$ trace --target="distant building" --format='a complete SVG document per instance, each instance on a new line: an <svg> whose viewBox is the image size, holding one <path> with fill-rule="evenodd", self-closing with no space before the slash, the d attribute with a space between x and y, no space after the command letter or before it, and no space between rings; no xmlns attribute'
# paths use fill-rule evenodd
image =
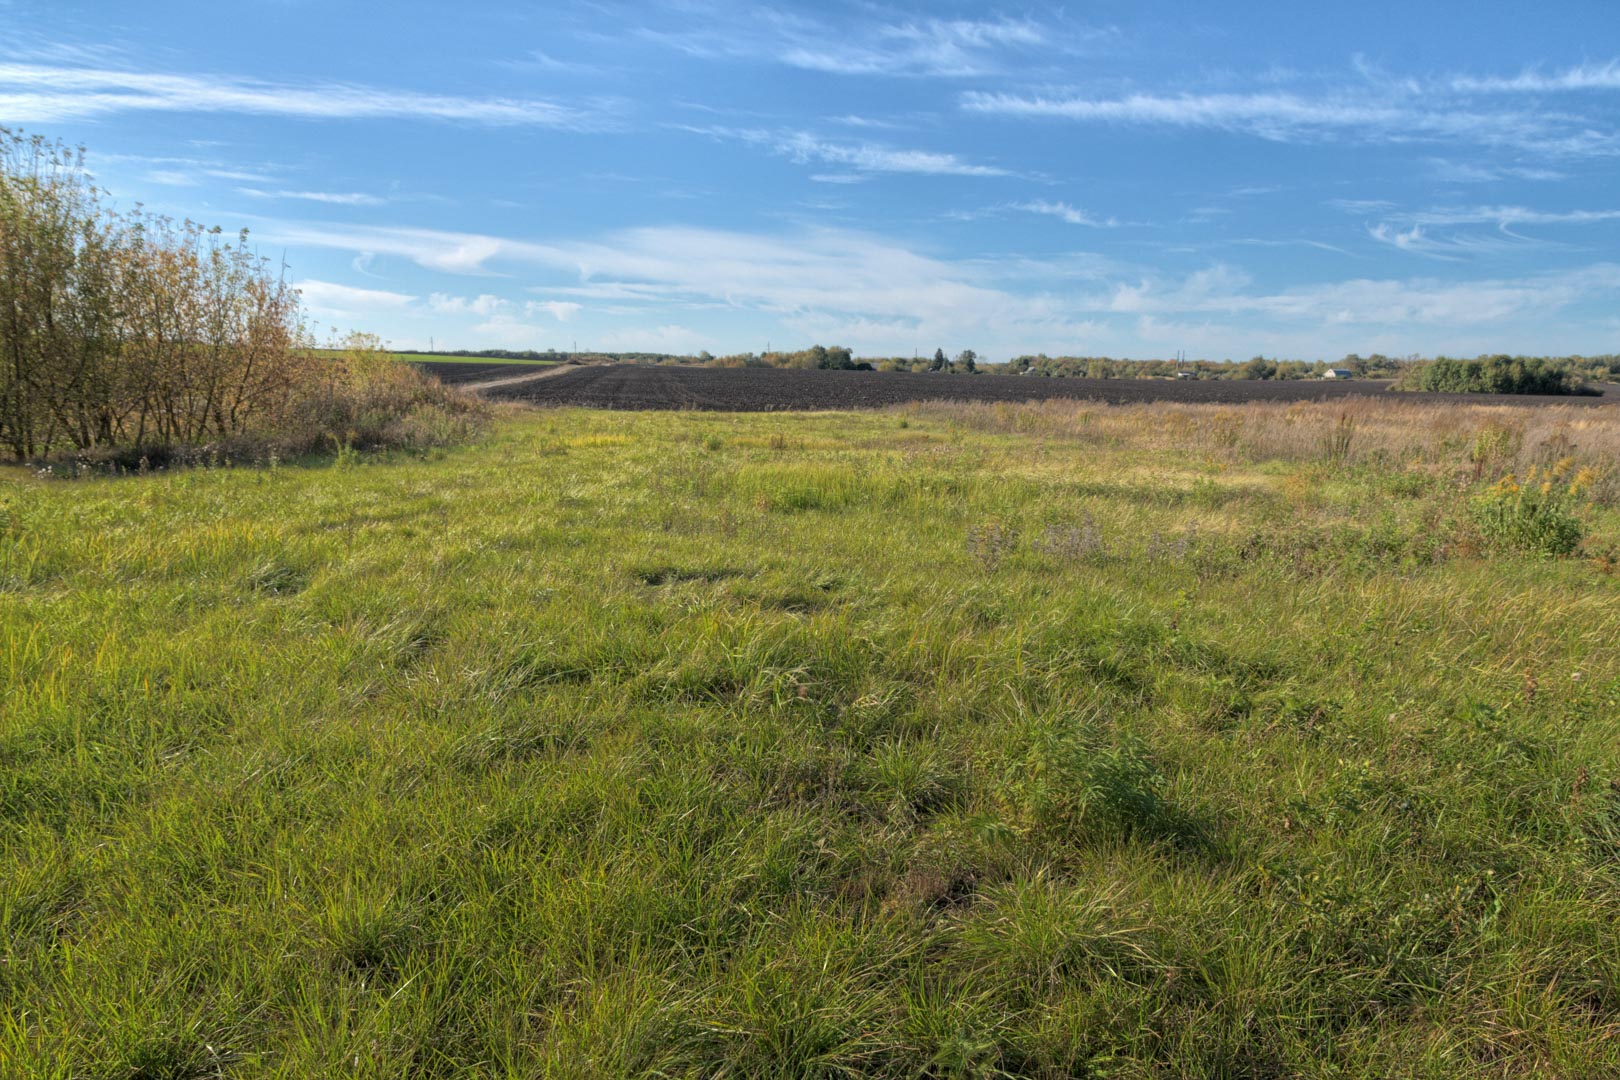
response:
<svg viewBox="0 0 1620 1080"><path fill-rule="evenodd" d="M1354 377L1354 371L1344 368L1329 368L1321 375L1325 379L1349 379Z"/></svg>

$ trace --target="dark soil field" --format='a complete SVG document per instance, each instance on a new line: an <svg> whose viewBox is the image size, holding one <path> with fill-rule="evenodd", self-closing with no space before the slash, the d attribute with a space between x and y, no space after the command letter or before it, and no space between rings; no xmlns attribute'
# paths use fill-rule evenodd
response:
<svg viewBox="0 0 1620 1080"><path fill-rule="evenodd" d="M1090 379L1011 376L860 372L761 368L720 368L608 365L582 367L553 377L491 389L489 397L548 405L622 409L687 409L737 411L832 410L881 407L923 400L997 401L1018 402L1051 398L1093 400L1115 405L1159 401L1227 403L1254 401L1319 401L1355 396L1385 396L1387 381L1255 381ZM1568 397L1401 394L1402 399L1508 404L1598 404L1620 400L1612 387L1606 396ZM422 365L448 382L467 383L524 373L518 366L496 365Z"/></svg>

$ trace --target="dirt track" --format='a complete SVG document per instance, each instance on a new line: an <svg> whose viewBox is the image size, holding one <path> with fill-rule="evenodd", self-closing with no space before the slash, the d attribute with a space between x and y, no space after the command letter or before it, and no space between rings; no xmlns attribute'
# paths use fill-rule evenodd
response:
<svg viewBox="0 0 1620 1080"><path fill-rule="evenodd" d="M474 384L522 377L526 375L565 370L563 366L492 361L481 363L441 362L414 362L414 366L435 376L444 384L467 388Z"/></svg>
<svg viewBox="0 0 1620 1080"><path fill-rule="evenodd" d="M493 399L527 401L535 404L620 409L688 409L738 411L827 410L880 407L922 400L1023 401L1052 398L1092 400L1112 404L1164 401L1227 403L1254 401L1319 401L1355 396L1386 396L1387 381L1242 381L1131 379L1104 380L1010 376L858 372L781 369L735 369L634 365L606 365L544 370L545 378L529 377L505 365L475 365L478 379L469 374L452 380L462 384L482 383L485 395ZM1399 394L1401 400L1520 405L1596 405L1620 401L1620 391L1612 387L1606 396L1575 397L1559 396Z"/></svg>

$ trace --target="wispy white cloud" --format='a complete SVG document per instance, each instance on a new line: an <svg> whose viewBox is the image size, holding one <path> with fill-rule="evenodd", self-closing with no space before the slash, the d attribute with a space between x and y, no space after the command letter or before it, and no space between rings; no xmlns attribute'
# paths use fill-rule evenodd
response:
<svg viewBox="0 0 1620 1080"><path fill-rule="evenodd" d="M524 306L525 314L531 318L539 314L546 314L560 322L567 322L576 316L583 308L581 304L570 301L527 301Z"/></svg>
<svg viewBox="0 0 1620 1080"><path fill-rule="evenodd" d="M1555 181L1566 179L1567 174L1561 171L1538 166L1505 165L1455 161L1432 157L1427 163L1430 177L1443 183L1460 184L1480 184L1514 180Z"/></svg>
<svg viewBox="0 0 1620 1080"><path fill-rule="evenodd" d="M51 122L89 119L129 112L234 113L334 120L351 119L429 119L506 126L535 126L570 129L596 129L607 125L609 118L604 107L581 108L539 99L450 96L348 83L288 84L233 76L149 73L130 70L0 62L0 120L12 122Z"/></svg>
<svg viewBox="0 0 1620 1080"><path fill-rule="evenodd" d="M1046 200L1001 203L971 210L959 210L947 211L943 216L952 220L969 222L991 217L1002 217L1010 212L1025 213L1054 217L1068 224L1096 228L1111 228L1120 225L1114 217L1100 218L1067 202Z"/></svg>
<svg viewBox="0 0 1620 1080"><path fill-rule="evenodd" d="M1164 95L1140 93L1114 98L1032 95L1004 92L969 91L963 94L960 102L967 111L987 114L1193 127L1242 128L1275 138L1300 128L1360 126L1379 123L1388 124L1404 117L1400 110L1357 103L1308 99L1288 93L1242 94L1229 93Z"/></svg>
<svg viewBox="0 0 1620 1080"><path fill-rule="evenodd" d="M1416 212L1408 215L1413 222L1425 225L1492 224L1502 228L1523 225L1593 224L1610 221L1620 220L1620 209L1547 211L1519 206L1479 206L1464 208L1444 208Z"/></svg>
<svg viewBox="0 0 1620 1080"><path fill-rule="evenodd" d="M409 254L424 266L443 268L480 251L515 275L550 278L534 307L501 304L487 322L527 327L531 343L547 324L534 321L548 303L611 305L625 325L669 325L670 313L681 310L749 310L772 318L795 332L873 350L905 350L931 342L963 342L990 351L1072 348L1136 355L1144 341L1171 333L1208 334L1181 339L1212 350L1229 341L1234 348L1319 357L1367 350L1373 341L1401 343L1401 351L1453 351L1467 347L1590 348L1575 332L1597 337L1589 324L1559 319L1560 336L1548 339L1548 319L1581 306L1608 311L1620 297L1620 265L1606 263L1516 277L1456 280L1416 277L1365 278L1267 289L1240 267L1219 263L1180 277L1114 267L1088 258L1065 274L1022 260L942 260L866 232L806 228L780 234L755 234L670 226L625 230L588 241L537 242L406 229L321 226L306 227L322 246ZM478 261L462 268L487 269Z"/></svg>
<svg viewBox="0 0 1620 1080"><path fill-rule="evenodd" d="M190 172L175 170L155 169L142 174L142 179L150 183L168 186L195 186L198 182L197 174Z"/></svg>
<svg viewBox="0 0 1620 1080"><path fill-rule="evenodd" d="M524 349L548 347L554 344L546 338L549 328L523 321L523 319L509 312L504 311L493 314L483 321L472 325L466 332L481 345L504 348Z"/></svg>
<svg viewBox="0 0 1620 1080"><path fill-rule="evenodd" d="M997 53L1011 49L1030 49L1050 44L1050 30L1030 20L1004 18L989 20L955 19L926 19L880 26L863 40L852 42L831 35L819 41L790 45L780 55L781 62L805 69L847 75L921 75L963 77L987 74L999 69Z"/></svg>
<svg viewBox="0 0 1620 1080"><path fill-rule="evenodd" d="M502 66L523 70L535 70L568 75L593 75L602 74L612 69L599 64L555 57L539 49L532 49L520 60L503 62Z"/></svg>
<svg viewBox="0 0 1620 1080"><path fill-rule="evenodd" d="M256 234L277 243L404 256L429 269L488 274L495 265L514 273L534 267L573 279L576 284L546 286L546 293L583 300L655 305L741 307L782 314L812 309L928 321L968 321L993 309L1028 309L1031 302L974 281L960 268L858 232L815 228L787 235L751 234L672 226L624 230L598 240L543 243L486 236L415 229L267 222Z"/></svg>
<svg viewBox="0 0 1620 1080"><path fill-rule="evenodd" d="M1353 214L1373 214L1387 212L1395 209L1397 204L1389 200L1377 199L1363 199L1339 198L1326 201L1325 205L1343 212Z"/></svg>
<svg viewBox="0 0 1620 1080"><path fill-rule="evenodd" d="M869 142L849 143L828 140L804 131L775 131L721 127L680 126L681 130L715 138L735 140L763 147L798 164L825 164L839 166L862 173L888 173L990 177L1012 175L1007 169L969 162L951 153L910 149L899 149Z"/></svg>
<svg viewBox="0 0 1620 1080"><path fill-rule="evenodd" d="M718 348L718 342L712 336L682 324L669 323L647 327L620 326L588 342L590 348L614 351L648 351L692 354L704 349Z"/></svg>
<svg viewBox="0 0 1620 1080"><path fill-rule="evenodd" d="M508 344L519 341L535 342L544 328L525 321L544 317L558 323L570 321L585 309L579 302L562 300L529 300L518 302L489 293L467 296L435 291L424 299L416 295L388 290L357 287L309 278L296 284L306 308L316 317L333 320L399 323L400 318L420 327L420 320L436 316L462 320L462 329L482 341Z"/></svg>
<svg viewBox="0 0 1620 1080"><path fill-rule="evenodd" d="M1275 239L1271 238L1241 238L1233 242L1241 245L1261 247L1307 247L1343 255L1352 255L1353 253L1343 247L1320 241L1304 238Z"/></svg>
<svg viewBox="0 0 1620 1080"><path fill-rule="evenodd" d="M382 205L387 201L380 197L362 193L351 193L289 190L285 189L272 191L253 188L237 188L238 193L255 198L306 201L332 205L351 206L373 206Z"/></svg>
<svg viewBox="0 0 1620 1080"><path fill-rule="evenodd" d="M827 123L860 129L899 130L904 129L907 125L895 121L850 114L825 118Z"/></svg>
<svg viewBox="0 0 1620 1080"><path fill-rule="evenodd" d="M1125 125L1214 129L1242 133L1277 142L1349 139L1367 142L1454 142L1571 157L1620 155L1620 139L1610 118L1593 120L1576 114L1512 107L1472 108L1454 94L1436 93L1411 82L1387 80L1378 85L1354 84L1325 91L1134 93L1116 96L974 90L961 95L960 107L975 114Z"/></svg>
<svg viewBox="0 0 1620 1080"><path fill-rule="evenodd" d="M1457 261L1464 257L1501 250L1506 244L1500 237L1434 237L1421 225L1413 225L1404 229L1386 222L1373 225L1368 228L1368 234L1372 239L1407 253L1447 261Z"/></svg>
<svg viewBox="0 0 1620 1080"><path fill-rule="evenodd" d="M1486 205L1439 207L1420 210L1399 210L1396 203L1385 200L1335 199L1325 204L1350 214L1366 217L1381 217L1404 224L1426 226L1446 226L1488 224L1504 229L1522 225L1587 225L1620 220L1620 209L1598 209L1544 210L1516 205Z"/></svg>
<svg viewBox="0 0 1620 1080"><path fill-rule="evenodd" d="M145 167L141 177L150 182L173 186L195 186L205 177L254 184L266 184L275 182L269 174L274 167L256 165L251 168L219 159L178 156L121 154L91 151L86 156L86 163L92 171L99 173L110 170L117 171L123 166Z"/></svg>
<svg viewBox="0 0 1620 1080"><path fill-rule="evenodd" d="M1553 241L1522 234L1513 230L1522 226L1595 225L1620 220L1620 209L1547 211L1519 206L1442 207L1415 211L1396 211L1387 203L1368 203L1358 212L1383 219L1368 225L1368 236L1374 240L1410 254L1452 261L1541 247L1561 246ZM1459 226L1490 225L1495 229L1488 233L1456 231ZM1357 203L1344 207L1356 212ZM1436 233L1434 229L1448 229L1453 231Z"/></svg>
<svg viewBox="0 0 1620 1080"><path fill-rule="evenodd" d="M1604 91L1620 90L1620 58L1597 64L1585 64L1554 71L1528 70L1514 76L1455 76L1448 81L1451 89L1465 93L1551 93L1599 90Z"/></svg>
<svg viewBox="0 0 1620 1080"><path fill-rule="evenodd" d="M1538 319L1583 301L1620 295L1620 265L1602 263L1587 267L1534 275L1523 278L1451 281L1428 278L1371 280L1361 279L1297 287L1270 293L1253 289L1250 277L1240 269L1219 265L1175 281L1122 286L1097 301L1121 313L1185 316L1203 313L1253 314L1326 328L1349 326L1402 328L1425 327L1462 328L1528 316Z"/></svg>
<svg viewBox="0 0 1620 1080"><path fill-rule="evenodd" d="M262 221L254 233L274 242L318 249L337 249L376 256L388 255L406 258L426 268L454 274L487 275L493 273L488 264L497 260L532 260L540 250L536 245L484 235L402 226L382 227L277 221Z"/></svg>
<svg viewBox="0 0 1620 1080"><path fill-rule="evenodd" d="M966 162L954 154L920 150L896 149L871 143L847 144L825 141L802 131L774 139L772 144L778 152L799 163L822 162L846 166L868 172L878 172L989 177L1008 175L1008 171L1002 168Z"/></svg>
<svg viewBox="0 0 1620 1080"><path fill-rule="evenodd" d="M361 288L315 279L306 279L295 284L295 288L300 292L305 305L314 314L329 318L353 319L371 316L398 314L414 306L419 298L413 295L385 290Z"/></svg>
<svg viewBox="0 0 1620 1080"><path fill-rule="evenodd" d="M0 56L12 61L25 62L65 63L86 66L117 64L127 57L128 51L124 46L115 44L65 41L54 35L45 35L15 26L7 26L8 34L0 48Z"/></svg>
<svg viewBox="0 0 1620 1080"><path fill-rule="evenodd" d="M482 294L471 298L451 295L437 291L428 297L428 307L437 314L460 315L473 314L481 316L491 316L504 307L505 301L492 294Z"/></svg>
<svg viewBox="0 0 1620 1080"><path fill-rule="evenodd" d="M203 170L206 175L214 178L249 183L268 183L273 181L263 173L234 169L226 169L211 168Z"/></svg>
<svg viewBox="0 0 1620 1080"><path fill-rule="evenodd" d="M836 75L878 77L977 77L1005 71L1017 60L1072 54L1111 36L1112 30L1061 20L1038 21L1029 17L869 19L832 23L812 16L763 7L704 11L699 5L681 10L682 25L675 28L641 25L633 31L638 38L697 58L762 61Z"/></svg>
<svg viewBox="0 0 1620 1080"><path fill-rule="evenodd" d="M1065 202L1037 200L1035 201L1007 204L1006 209L1056 217L1069 224L1099 228L1112 227L1118 224L1117 220L1111 217L1104 219L1098 218Z"/></svg>

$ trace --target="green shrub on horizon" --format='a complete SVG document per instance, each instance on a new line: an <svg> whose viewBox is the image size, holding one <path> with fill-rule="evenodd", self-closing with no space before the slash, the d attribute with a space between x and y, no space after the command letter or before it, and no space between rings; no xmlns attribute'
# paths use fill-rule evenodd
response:
<svg viewBox="0 0 1620 1080"><path fill-rule="evenodd" d="M1566 366L1535 357L1496 355L1473 360L1440 359L1416 364L1409 368L1393 386L1394 390L1448 393L1554 395L1580 394L1587 392L1581 379Z"/></svg>

